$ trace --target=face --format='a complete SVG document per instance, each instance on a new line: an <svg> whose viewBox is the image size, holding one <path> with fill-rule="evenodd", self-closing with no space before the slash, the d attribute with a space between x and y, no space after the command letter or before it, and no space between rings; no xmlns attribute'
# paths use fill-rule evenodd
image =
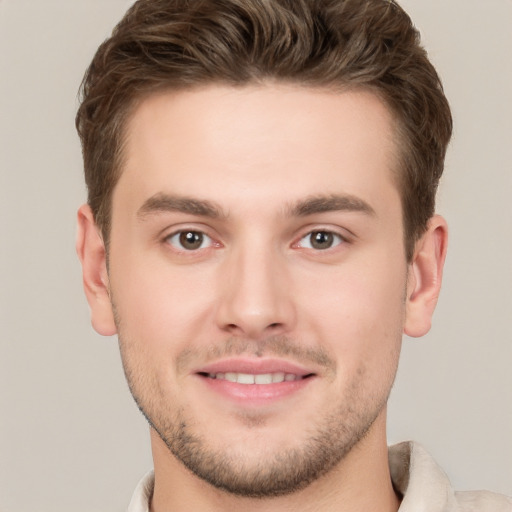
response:
<svg viewBox="0 0 512 512"><path fill-rule="evenodd" d="M175 457L203 479L230 492L250 496L276 495L297 490L339 464L383 413L396 370L404 324L408 269L404 253L401 203L393 175L396 169L392 119L385 107L373 94L361 92L336 93L296 87L271 85L245 88L210 87L190 92L169 92L149 97L138 108L129 122L124 169L114 192L109 267L109 285L123 361L130 388L140 408Z"/></svg>

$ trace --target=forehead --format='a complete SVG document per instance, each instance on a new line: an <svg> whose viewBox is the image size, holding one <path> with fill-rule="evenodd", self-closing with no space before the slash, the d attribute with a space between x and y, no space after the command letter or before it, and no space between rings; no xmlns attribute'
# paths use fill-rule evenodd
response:
<svg viewBox="0 0 512 512"><path fill-rule="evenodd" d="M124 164L120 181L114 192L114 208L117 195L128 194L135 203L162 192L185 195L195 195L216 200L241 198L241 194L265 202L273 198L294 200L294 195L325 194L330 191L368 197L378 192L379 186L395 187L396 149L393 120L387 108L375 94L363 91L336 92L289 85L268 85L236 87L210 86L189 91L171 91L156 93L142 100L128 122Z"/></svg>

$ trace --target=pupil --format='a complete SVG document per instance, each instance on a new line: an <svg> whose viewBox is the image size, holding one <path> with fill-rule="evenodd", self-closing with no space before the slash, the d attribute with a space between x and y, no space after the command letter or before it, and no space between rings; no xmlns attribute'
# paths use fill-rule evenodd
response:
<svg viewBox="0 0 512 512"><path fill-rule="evenodd" d="M184 232L180 234L180 244L186 249L190 250L199 248L202 244L203 240L203 234L196 232Z"/></svg>
<svg viewBox="0 0 512 512"><path fill-rule="evenodd" d="M312 233L312 237L311 244L315 249L327 249L331 247L333 242L333 237L332 233L324 232L316 232Z"/></svg>

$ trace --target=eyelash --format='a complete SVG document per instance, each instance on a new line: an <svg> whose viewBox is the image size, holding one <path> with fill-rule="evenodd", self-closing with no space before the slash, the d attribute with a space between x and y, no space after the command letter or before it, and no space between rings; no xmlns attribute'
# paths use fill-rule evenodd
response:
<svg viewBox="0 0 512 512"><path fill-rule="evenodd" d="M201 250L205 250L214 247L221 247L222 245L200 229L182 229L169 234L164 239L165 243L172 246L176 251L187 253L194 253ZM339 246L350 242L346 237L337 232L327 229L315 229L309 231L296 242L292 244L292 248L299 248L319 252L326 252ZM314 247L314 243L322 244L322 239L311 242L312 236L321 236L325 238L327 243L331 242L329 246L324 248ZM188 248L184 247L183 243L187 241L184 237L188 236L191 243L196 243L196 247ZM303 240L309 240L309 246L302 245Z"/></svg>
<svg viewBox="0 0 512 512"><path fill-rule="evenodd" d="M176 231L165 237L164 241L168 244L173 246L177 250L181 252L194 252L199 250L206 249L212 247L216 245L215 241L208 235L201 230L189 229L181 229L183 230ZM182 238L188 235L192 235L199 236L201 239L200 243L198 247L189 248L185 248L183 245L184 240ZM205 241L208 245L204 246ZM206 238L209 242L205 240Z"/></svg>
<svg viewBox="0 0 512 512"><path fill-rule="evenodd" d="M320 252L327 251L348 242L347 238L338 233L331 230L325 229L315 229L307 233L294 245L305 249L312 250ZM327 236L327 241L331 241L331 245L329 247L321 248L312 246L315 243L322 243L321 239L311 243L312 236L319 236L317 235ZM310 240L309 247L301 247L300 244L303 240L307 240L308 239Z"/></svg>

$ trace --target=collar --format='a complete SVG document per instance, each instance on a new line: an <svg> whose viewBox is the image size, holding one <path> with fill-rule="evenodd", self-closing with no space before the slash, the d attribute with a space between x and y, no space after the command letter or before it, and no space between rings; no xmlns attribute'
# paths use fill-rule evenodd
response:
<svg viewBox="0 0 512 512"><path fill-rule="evenodd" d="M388 451L390 472L393 486L403 497L399 512L445 512L457 508L455 496L447 476L428 453L420 444L412 442L403 442L390 447Z"/></svg>

